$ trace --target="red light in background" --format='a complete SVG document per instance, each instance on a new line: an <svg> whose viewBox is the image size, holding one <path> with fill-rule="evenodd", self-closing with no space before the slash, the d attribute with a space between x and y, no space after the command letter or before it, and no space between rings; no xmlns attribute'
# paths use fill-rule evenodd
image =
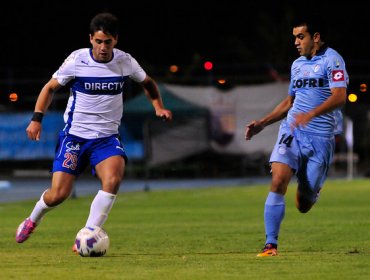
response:
<svg viewBox="0 0 370 280"><path fill-rule="evenodd" d="M211 71L213 68L213 63L209 61L206 61L204 64L204 69L208 71Z"/></svg>

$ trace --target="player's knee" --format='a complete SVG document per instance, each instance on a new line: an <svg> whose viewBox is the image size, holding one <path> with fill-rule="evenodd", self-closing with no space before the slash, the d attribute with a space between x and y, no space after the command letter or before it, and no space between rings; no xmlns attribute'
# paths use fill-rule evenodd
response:
<svg viewBox="0 0 370 280"><path fill-rule="evenodd" d="M59 205L69 197L70 193L66 191L50 191L44 194L44 201L49 207L53 207Z"/></svg>
<svg viewBox="0 0 370 280"><path fill-rule="evenodd" d="M102 182L103 188L103 190L108 192L110 193L114 193L118 192L122 179L122 177L117 175L118 176L112 176Z"/></svg>
<svg viewBox="0 0 370 280"><path fill-rule="evenodd" d="M271 191L274 192L282 194L285 194L286 192L289 181L286 178L278 176L273 176L273 177L271 185Z"/></svg>
<svg viewBox="0 0 370 280"><path fill-rule="evenodd" d="M113 186L119 186L122 180L122 176L117 175L117 176L112 177L110 181L110 184Z"/></svg>

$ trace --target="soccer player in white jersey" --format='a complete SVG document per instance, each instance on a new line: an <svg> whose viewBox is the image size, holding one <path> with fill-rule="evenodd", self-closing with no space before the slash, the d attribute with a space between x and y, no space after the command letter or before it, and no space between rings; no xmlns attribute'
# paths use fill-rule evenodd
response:
<svg viewBox="0 0 370 280"><path fill-rule="evenodd" d="M83 171L89 163L93 168L93 174L97 176L101 183L101 188L96 195L91 205L89 215L86 222L86 226L102 226L105 222L112 207L124 175L126 156L124 148L120 141L118 129L121 121L123 110L123 93L124 85L129 78L140 84L144 90L154 108L156 116L168 120L172 120L172 113L164 107L157 84L142 68L131 55L115 48L118 39L119 23L115 15L108 13L99 13L90 21L90 42L93 48L84 48L72 52L41 90L36 103L33 117L26 131L29 138L36 141L40 139L42 128L41 123L43 117L52 101L53 95L59 88L68 84L70 88L70 95L64 116L65 126L60 133L53 164L51 186L44 191L28 217L21 223L16 232L16 241L21 244L29 237L46 213L67 199L71 194L75 180Z"/></svg>
<svg viewBox="0 0 370 280"><path fill-rule="evenodd" d="M293 62L291 69L291 79L287 97L283 100L268 114L259 120L255 120L246 125L245 138L249 140L267 126L282 119L277 140L270 158L272 178L270 190L265 202L264 217L266 240L263 250L257 257L276 256L280 226L285 214L285 196L290 180L294 174L297 178L296 207L302 213L308 212L317 200L321 189L327 177L329 167L331 163L335 147L336 122L335 117L335 112L345 105L348 80L344 59L337 52L325 43L324 27L317 16L300 18L293 26L294 43L300 57Z"/></svg>

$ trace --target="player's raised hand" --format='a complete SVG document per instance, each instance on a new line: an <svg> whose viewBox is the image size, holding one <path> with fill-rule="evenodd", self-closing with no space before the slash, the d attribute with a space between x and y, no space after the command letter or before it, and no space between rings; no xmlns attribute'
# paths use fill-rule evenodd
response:
<svg viewBox="0 0 370 280"><path fill-rule="evenodd" d="M261 131L262 131L264 127L262 125L259 121L254 120L247 125L246 124L245 136L245 140L251 140L252 137L257 134Z"/></svg>

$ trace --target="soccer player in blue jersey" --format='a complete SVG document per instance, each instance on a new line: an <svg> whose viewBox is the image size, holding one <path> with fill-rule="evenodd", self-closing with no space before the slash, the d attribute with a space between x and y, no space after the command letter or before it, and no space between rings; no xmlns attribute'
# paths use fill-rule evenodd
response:
<svg viewBox="0 0 370 280"><path fill-rule="evenodd" d="M37 99L33 117L26 131L29 138L36 141L40 139L42 128L41 124L43 117L52 101L54 93L63 86L68 85L70 89L70 95L64 115L65 127L60 133L53 164L51 186L44 191L28 217L21 223L16 232L16 242L21 243L27 240L30 235L41 221L45 214L68 198L71 194L75 180L84 170L89 163L93 168L93 174L97 176L102 184L91 205L89 215L86 222L86 226L103 226L114 203L124 174L126 159L125 150L120 140L119 131L123 110L123 98L124 84L130 79L140 84L143 88L154 109L156 116L168 120L172 120L172 112L164 107L157 84L142 68L136 60L129 54L115 48L118 40L119 24L117 17L110 13L102 13L95 16L90 23L90 38L91 48L82 48L71 53L42 89Z"/></svg>
<svg viewBox="0 0 370 280"><path fill-rule="evenodd" d="M269 125L281 120L278 136L270 158L272 179L269 193L265 202L264 217L266 239L264 248L257 256L261 257L277 255L278 237L281 223L285 213L285 196L289 182L294 175L297 177L296 207L302 213L308 212L318 199L320 191L327 177L329 167L332 161L335 145L336 124L335 112L345 105L348 79L344 61L340 54L326 44L324 28L317 17L305 17L298 20L293 26L294 43L300 57L294 61L291 67L291 79L287 97L283 100L268 114L259 120L255 120L246 125L245 139L249 140Z"/></svg>

